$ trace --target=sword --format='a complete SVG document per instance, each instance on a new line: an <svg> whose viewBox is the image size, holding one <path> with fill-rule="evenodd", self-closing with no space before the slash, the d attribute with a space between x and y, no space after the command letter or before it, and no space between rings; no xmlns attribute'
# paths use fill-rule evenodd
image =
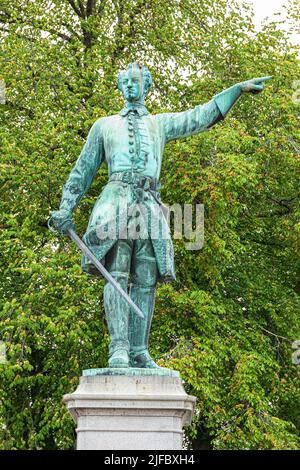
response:
<svg viewBox="0 0 300 470"><path fill-rule="evenodd" d="M102 264L95 256L91 251L83 242L73 229L70 228L65 231L78 247L87 257L94 265L98 269L102 275L116 290L132 309L140 318L144 319L144 315L142 312L129 296L122 288L105 268ZM49 222L48 220L48 226L50 230L54 231Z"/></svg>
<svg viewBox="0 0 300 470"><path fill-rule="evenodd" d="M79 248L87 257L94 265L100 272L105 279L114 287L121 296L140 318L144 319L144 315L142 312L132 300L129 296L122 288L105 268L102 264L91 251L83 242L73 229L69 228L66 232Z"/></svg>

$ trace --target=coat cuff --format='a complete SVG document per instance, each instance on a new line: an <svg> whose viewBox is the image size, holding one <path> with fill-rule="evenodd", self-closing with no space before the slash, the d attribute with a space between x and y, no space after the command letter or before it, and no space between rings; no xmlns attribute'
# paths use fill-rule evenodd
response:
<svg viewBox="0 0 300 470"><path fill-rule="evenodd" d="M223 117L224 118L232 107L236 102L238 100L242 93L241 89L239 84L237 84L227 89L217 95L216 94L213 98Z"/></svg>
<svg viewBox="0 0 300 470"><path fill-rule="evenodd" d="M63 186L62 197L59 209L61 210L65 210L71 213L74 211L78 204L82 196L83 192L81 187L75 183L69 182L68 182Z"/></svg>

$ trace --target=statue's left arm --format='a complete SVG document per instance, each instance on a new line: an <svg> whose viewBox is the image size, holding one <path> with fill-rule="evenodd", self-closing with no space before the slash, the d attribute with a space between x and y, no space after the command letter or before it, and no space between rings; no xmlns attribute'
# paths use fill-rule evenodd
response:
<svg viewBox="0 0 300 470"><path fill-rule="evenodd" d="M157 116L162 122L165 134L166 142L177 139L186 137L203 131L208 129L221 120L225 118L227 114L243 93L248 92L255 94L263 90L265 81L273 77L263 77L244 82L238 83L216 95L208 102L202 105L197 106L193 109L187 111L176 113L166 113Z"/></svg>

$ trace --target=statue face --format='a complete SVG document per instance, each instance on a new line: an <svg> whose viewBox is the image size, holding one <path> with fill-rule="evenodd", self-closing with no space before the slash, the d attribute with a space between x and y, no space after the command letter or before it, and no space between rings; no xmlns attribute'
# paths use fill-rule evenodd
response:
<svg viewBox="0 0 300 470"><path fill-rule="evenodd" d="M129 102L135 102L140 100L143 96L142 89L143 88L142 81L142 74L138 70L134 69L128 71L123 75L121 83L122 89L122 93L125 99Z"/></svg>

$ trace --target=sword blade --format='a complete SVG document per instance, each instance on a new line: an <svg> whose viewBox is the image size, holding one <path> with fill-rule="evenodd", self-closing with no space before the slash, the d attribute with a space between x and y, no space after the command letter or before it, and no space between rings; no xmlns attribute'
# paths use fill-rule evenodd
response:
<svg viewBox="0 0 300 470"><path fill-rule="evenodd" d="M67 232L70 237L79 248L87 257L94 265L100 272L105 279L112 285L127 303L134 311L140 318L144 319L144 315L142 312L132 300L129 296L122 288L105 268L101 263L90 250L83 242L73 229L68 229Z"/></svg>

